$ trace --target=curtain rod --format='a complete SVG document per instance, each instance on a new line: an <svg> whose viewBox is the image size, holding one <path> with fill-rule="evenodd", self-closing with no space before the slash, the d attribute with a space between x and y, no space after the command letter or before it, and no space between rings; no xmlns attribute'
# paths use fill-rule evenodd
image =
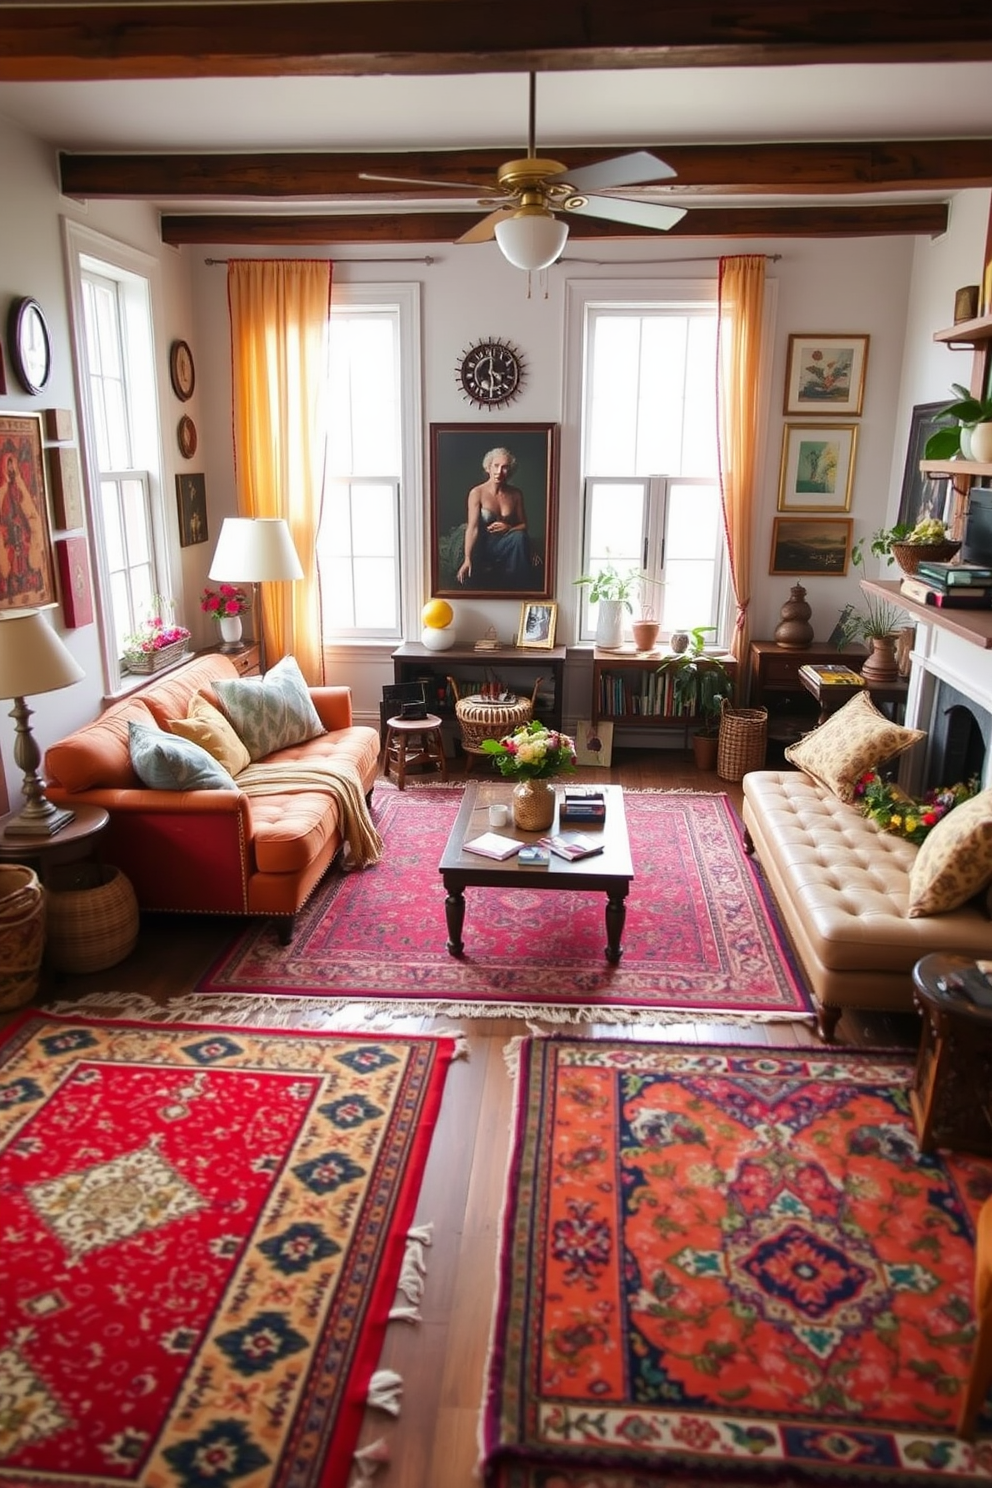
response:
<svg viewBox="0 0 992 1488"><path fill-rule="evenodd" d="M430 255L422 257L388 258L361 259L357 258L336 259L332 261L342 265L350 263L386 263L390 264L403 263L418 263L430 266L439 261ZM221 266L229 264L232 260L224 258L205 257L204 262L207 266Z"/></svg>
<svg viewBox="0 0 992 1488"><path fill-rule="evenodd" d="M722 258L739 256L750 257L762 257L773 263L782 260L783 254L740 255L717 255L641 260L596 260L579 257L563 257L557 262L609 267L623 267L629 264L661 266L678 263L706 263L719 262Z"/></svg>

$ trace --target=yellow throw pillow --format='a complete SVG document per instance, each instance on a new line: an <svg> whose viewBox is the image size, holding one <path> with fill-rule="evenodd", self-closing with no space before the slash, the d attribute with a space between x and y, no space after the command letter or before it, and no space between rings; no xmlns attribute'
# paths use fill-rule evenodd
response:
<svg viewBox="0 0 992 1488"><path fill-rule="evenodd" d="M872 702L866 690L856 695L815 729L784 751L787 760L833 791L842 800L849 803L854 800L856 784L864 774L900 754L925 737L924 731L895 724L885 717Z"/></svg>
<svg viewBox="0 0 992 1488"><path fill-rule="evenodd" d="M187 719L168 720L171 732L198 744L209 753L234 777L251 762L248 750L224 715L199 693L190 700Z"/></svg>
<svg viewBox="0 0 992 1488"><path fill-rule="evenodd" d="M984 889L992 880L992 789L987 789L956 807L934 826L921 845L910 871L909 917L923 917L953 910Z"/></svg>

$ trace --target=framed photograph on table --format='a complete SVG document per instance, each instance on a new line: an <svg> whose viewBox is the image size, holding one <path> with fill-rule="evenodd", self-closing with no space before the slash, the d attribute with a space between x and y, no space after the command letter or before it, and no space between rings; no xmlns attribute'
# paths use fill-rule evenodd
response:
<svg viewBox="0 0 992 1488"><path fill-rule="evenodd" d="M843 576L848 570L853 524L852 519L823 517L791 518L785 517L774 520L769 573L774 575Z"/></svg>
<svg viewBox="0 0 992 1488"><path fill-rule="evenodd" d="M851 504L857 428L854 424L790 423L784 425L778 501L778 511L849 511Z"/></svg>
<svg viewBox="0 0 992 1488"><path fill-rule="evenodd" d="M789 336L784 407L784 414L860 416L862 412L869 338L866 334L827 335L818 333L797 333Z"/></svg>
<svg viewBox="0 0 992 1488"><path fill-rule="evenodd" d="M42 450L41 420L38 415L0 415L0 610L43 607L57 602L50 528L47 507Z"/></svg>
<svg viewBox="0 0 992 1488"><path fill-rule="evenodd" d="M897 522L911 528L924 519L931 518L944 519L947 496L952 488L951 482L945 480L935 481L921 472L920 467L927 441L938 429L946 427L953 421L938 418L939 410L947 404L940 402L913 406L907 453L903 477Z"/></svg>
<svg viewBox="0 0 992 1488"><path fill-rule="evenodd" d="M558 493L558 426L554 424L432 424L430 428L430 567L432 595L450 598L471 595L485 598L550 600L555 582Z"/></svg>
<svg viewBox="0 0 992 1488"><path fill-rule="evenodd" d="M522 605L516 646L523 648L551 649L554 645L557 611L557 604L542 602L527 602Z"/></svg>

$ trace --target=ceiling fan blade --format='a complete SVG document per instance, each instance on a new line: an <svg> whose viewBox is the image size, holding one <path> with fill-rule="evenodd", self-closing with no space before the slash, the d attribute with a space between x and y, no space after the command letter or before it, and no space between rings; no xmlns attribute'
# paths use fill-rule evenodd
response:
<svg viewBox="0 0 992 1488"><path fill-rule="evenodd" d="M601 196L588 198L578 198L579 204L573 206L569 200L555 208L571 215L590 216L663 231L667 231L686 215L686 210L653 203Z"/></svg>
<svg viewBox="0 0 992 1488"><path fill-rule="evenodd" d="M493 187L487 188L476 183L463 183L396 176L363 172L358 172L359 179L405 185L457 190L470 193L476 197L495 194L499 189L494 182Z"/></svg>
<svg viewBox="0 0 992 1488"><path fill-rule="evenodd" d="M506 208L500 208L488 215L462 236L454 241L459 244L474 243L492 240L495 236L495 228L498 223L511 214L510 210Z"/></svg>
<svg viewBox="0 0 992 1488"><path fill-rule="evenodd" d="M577 191L587 192L632 185L656 182L674 177L677 173L663 161L647 151L636 151L574 170L564 170L560 174L546 178L550 182L566 182L574 186Z"/></svg>

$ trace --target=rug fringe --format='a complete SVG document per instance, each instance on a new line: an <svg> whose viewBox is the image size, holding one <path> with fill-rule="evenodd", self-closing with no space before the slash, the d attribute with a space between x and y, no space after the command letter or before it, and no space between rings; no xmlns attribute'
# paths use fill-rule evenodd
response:
<svg viewBox="0 0 992 1488"><path fill-rule="evenodd" d="M433 1242L433 1221L410 1229L407 1234L403 1261L397 1288L398 1294L406 1298L407 1305L395 1303L388 1316L390 1320L417 1322L422 1321L419 1306L423 1296L427 1268L424 1252Z"/></svg>
<svg viewBox="0 0 992 1488"><path fill-rule="evenodd" d="M356 1484L366 1483L370 1481L382 1466L387 1465L392 1461L389 1447L385 1440L381 1438L353 1452L354 1472L354 1480Z"/></svg>
<svg viewBox="0 0 992 1488"><path fill-rule="evenodd" d="M400 1415L400 1404L403 1385L402 1376L393 1370L383 1369L375 1372L371 1378L367 1395L367 1405L382 1410L395 1417Z"/></svg>
<svg viewBox="0 0 992 1488"><path fill-rule="evenodd" d="M508 1043L504 1045L502 1051L504 1062L511 1079L515 1081L519 1070L520 1051L527 1038L522 1035L517 1035L510 1039Z"/></svg>

